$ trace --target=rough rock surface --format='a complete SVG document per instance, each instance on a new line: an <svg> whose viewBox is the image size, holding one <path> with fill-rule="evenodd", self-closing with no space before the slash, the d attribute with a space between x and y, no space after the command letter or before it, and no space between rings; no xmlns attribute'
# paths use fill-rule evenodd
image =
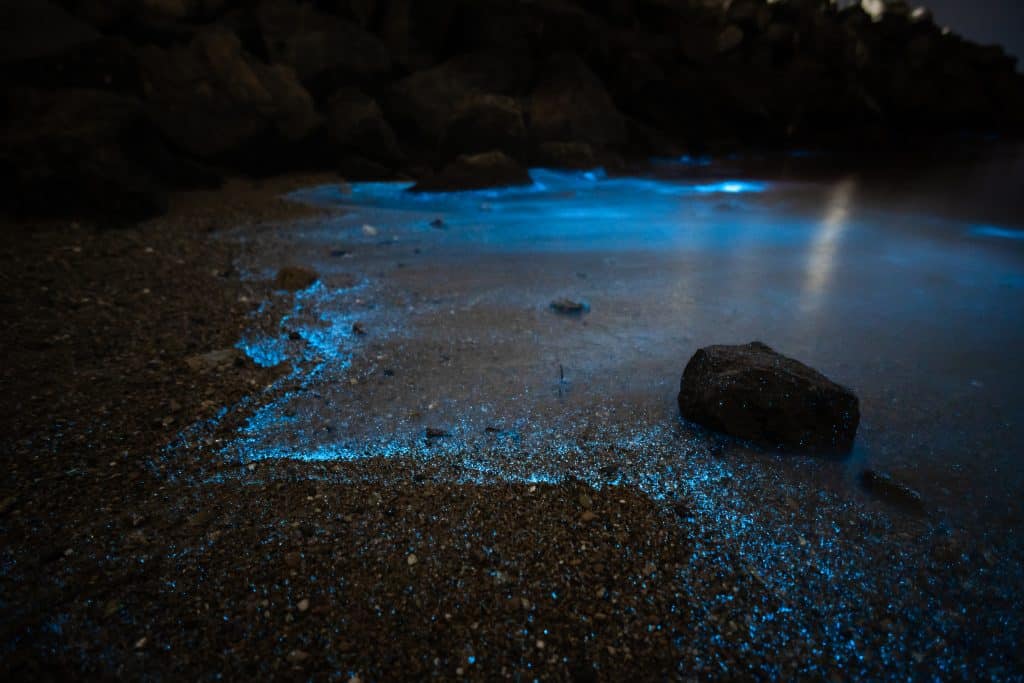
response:
<svg viewBox="0 0 1024 683"><path fill-rule="evenodd" d="M712 429L768 447L803 452L848 452L852 447L859 421L859 401L853 393L800 362L782 355L759 341L736 346L717 345L699 349L689 361L683 374L678 401L682 417Z"/></svg>
<svg viewBox="0 0 1024 683"><path fill-rule="evenodd" d="M428 177L459 155L496 149L518 159L576 168L591 164L581 145L589 146L596 161L636 161L654 156L813 149L877 157L879 149L941 155L951 139L969 141L1024 133L1024 77L1001 47L976 45L936 26L930 15L896 1L841 7L827 0L644 1L382 0L63 0L59 2L8 3L0 12L0 75L7 118L21 119L26 107L12 94L22 88L53 91L55 102L69 102L63 91L85 88L118 94L144 102L141 127L160 131L159 145L101 139L80 144L136 164L129 176L162 178L173 167L169 190L191 175L206 176L193 162L221 167L217 171L263 174L325 169L352 170L359 177ZM81 204L67 182L60 193L47 188L46 174L19 174L28 196L52 195L49 205L19 201L16 210L61 209L67 217L79 217ZM340 114L336 105L355 89L378 104L380 112ZM4 155L13 168L38 166L39 151L18 145ZM124 203L112 202L115 213L144 216L160 211L159 202L142 211L123 211Z"/></svg>
<svg viewBox="0 0 1024 683"><path fill-rule="evenodd" d="M445 158L453 158L462 154L474 154L497 149L513 157L521 157L524 152L527 135L521 108L512 97L484 94L467 97L453 114L447 126L442 144L442 153Z"/></svg>
<svg viewBox="0 0 1024 683"><path fill-rule="evenodd" d="M232 152L268 134L275 134L290 142L299 142L319 124L319 118L311 97L298 82L292 69L283 65L265 66L245 53L238 38L233 33L218 30L200 34L189 46L167 50L150 46L143 54L143 66L151 115L155 123L174 143L187 152L201 158L212 158Z"/></svg>
<svg viewBox="0 0 1024 683"><path fill-rule="evenodd" d="M366 159L391 164L399 163L403 156L395 134L376 101L355 88L345 88L335 93L327 106L327 133L332 142L344 151L356 154Z"/></svg>
<svg viewBox="0 0 1024 683"><path fill-rule="evenodd" d="M413 192L454 191L484 189L494 187L530 185L532 180L527 170L500 151L491 151L479 154L461 156L435 176L422 180L409 190Z"/></svg>

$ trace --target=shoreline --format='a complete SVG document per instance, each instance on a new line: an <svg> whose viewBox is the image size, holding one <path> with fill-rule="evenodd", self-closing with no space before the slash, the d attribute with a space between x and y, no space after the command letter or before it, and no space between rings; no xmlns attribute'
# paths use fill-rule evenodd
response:
<svg viewBox="0 0 1024 683"><path fill-rule="evenodd" d="M581 482L458 484L447 480L445 459L314 463L273 460L200 482L213 446L200 445L195 460L169 464L158 455L183 429L271 383L279 374L244 362L193 370L187 359L235 345L271 283L239 279L235 269L243 244L210 238L210 231L253 222L276 223L317 214L279 198L287 190L327 181L326 175L230 183L224 190L180 196L171 214L131 230L4 230L5 348L13 349L3 376L5 449L11 459L2 479L4 654L4 670L12 679L59 677L203 678L218 670L228 678L286 676L332 680L528 677L576 680L751 675L879 678L938 675L1019 676L1024 663L1009 644L1014 636L993 611L953 613L955 607L999 598L988 591L1006 588L1001 564L1012 561L933 521L887 511L866 513L827 496L821 504L841 532L794 509L764 505L766 530L794 540L806 572L825 572L865 533L879 536L868 552L880 565L895 553L907 566L885 567L885 586L906 588L857 608L867 621L832 628L828 605L844 604L843 583L856 577L837 577L836 594L815 596L804 584L782 588L747 563L734 539L718 536L696 500L654 501L630 485L594 488ZM728 453L723 456L748 469L758 456ZM729 481L708 481L707 491L730 491Z"/></svg>

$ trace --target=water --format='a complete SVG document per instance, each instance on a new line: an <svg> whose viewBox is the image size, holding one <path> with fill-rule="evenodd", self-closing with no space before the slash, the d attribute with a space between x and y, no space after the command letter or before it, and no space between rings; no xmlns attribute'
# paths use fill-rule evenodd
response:
<svg viewBox="0 0 1024 683"><path fill-rule="evenodd" d="M698 346L761 340L853 388L862 399L862 426L855 455L818 474L848 479L865 464L894 471L934 502L972 514L1014 505L1022 470L1019 454L1024 397L1016 388L1024 372L1024 225L994 211L989 196L972 217L960 184L955 206L942 197L943 211L929 214L918 187L895 196L893 179L841 175L827 182L723 177L688 177L686 164L662 163L650 177L610 178L599 172L573 173L533 170L533 188L430 196L406 193L407 183L371 183L313 188L295 194L302 201L345 207L350 213L327 221L260 234L249 271L264 277L284 262L310 264L323 275L323 283L301 295L282 325L249 334L244 347L263 364L303 361L331 402L365 414L338 417L328 434L290 447L290 455L323 457L375 448L391 451L432 425L463 437L490 426L513 425L544 437L550 429L574 436L565 416L615 410L644 415L637 427L674 425L679 374ZM359 348L388 338L392 346L385 354L393 398L380 386L353 392L346 373ZM272 416L248 433L243 459L274 457L294 435L297 418L278 421ZM579 319L557 315L547 305L560 297L585 301L590 311ZM601 423L628 433L636 415ZM332 274L355 276L358 285L333 288ZM372 333L364 342L350 331L357 318ZM296 325L308 343L297 345L286 338ZM324 418L306 404L291 412ZM352 252L347 259L327 255L344 246Z"/></svg>
<svg viewBox="0 0 1024 683"><path fill-rule="evenodd" d="M815 173L813 179L772 166L667 160L634 177L533 170L533 187L489 192L413 195L399 182L309 188L294 194L301 201L345 210L329 218L226 234L246 247L240 267L253 279L270 278L282 264L305 264L319 271L322 281L298 294L279 293L262 307L239 344L258 364L283 367L282 380L225 413L237 416L217 456L238 465L273 458L364 461L402 457L436 477L481 484L499 481L557 482L571 476L599 486L633 484L658 501L688 500L700 525L773 590L801 584L806 594L766 620L791 620L790 633L827 620L821 646L855 669L859 654L848 628L873 618L872 597L903 592L901 572L918 566L944 580L956 564L985 562L977 591L957 597L964 613L986 600L975 622L945 622L936 605L909 597L900 614L911 622L928 619L930 635L909 633L886 654L896 663L927 646L941 669L964 668L961 628L986 628L1012 641L1018 629L1006 627L1020 600L1022 441L1024 423L1024 214L1021 210L1022 156L1012 150L983 163L888 173ZM756 340L807 363L860 395L862 420L854 453L844 459L763 453L681 422L675 401L682 369L697 347ZM865 465L888 471L923 493L928 513L916 517L869 498L856 483ZM548 304L562 297L588 304L582 316L559 315ZM427 427L446 433L427 439Z"/></svg>

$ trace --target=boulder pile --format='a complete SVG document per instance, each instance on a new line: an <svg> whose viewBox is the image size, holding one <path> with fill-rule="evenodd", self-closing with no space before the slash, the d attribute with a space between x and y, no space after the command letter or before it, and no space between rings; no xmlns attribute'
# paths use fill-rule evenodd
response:
<svg viewBox="0 0 1024 683"><path fill-rule="evenodd" d="M935 24L926 10L912 10L903 0L874 0L841 8L830 0L164 0L6 0L0 4L0 64L5 122L0 138L0 170L9 212L115 215L133 220L161 213L169 190L215 185L224 173L263 173L334 168L353 178L410 177L425 181L466 155L500 153L517 164L578 166L646 155L729 151L744 147L853 147L920 136L1020 131L1024 115L1024 80L1002 49L971 44Z"/></svg>

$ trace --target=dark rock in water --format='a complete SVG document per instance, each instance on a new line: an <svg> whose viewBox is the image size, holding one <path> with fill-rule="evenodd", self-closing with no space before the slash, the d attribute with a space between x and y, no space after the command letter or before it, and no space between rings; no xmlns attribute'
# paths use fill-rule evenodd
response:
<svg viewBox="0 0 1024 683"><path fill-rule="evenodd" d="M425 430L425 435L428 439L439 438L444 438L449 436L449 433L445 430L439 428L431 427L427 427Z"/></svg>
<svg viewBox="0 0 1024 683"><path fill-rule="evenodd" d="M893 478L890 474L870 469L866 469L861 473L860 480L865 489L879 498L895 504L919 509L923 507L923 498L919 492L905 484Z"/></svg>
<svg viewBox="0 0 1024 683"><path fill-rule="evenodd" d="M163 133L180 148L198 157L213 158L225 155L272 135L287 143L296 143L306 138L322 122L310 95L297 80L293 69L283 65L266 66L243 51L239 39L233 34L222 29L201 32L189 46L165 49L150 46L143 50L141 58L143 77L147 84L150 116Z"/></svg>
<svg viewBox="0 0 1024 683"><path fill-rule="evenodd" d="M562 53L551 58L543 69L543 77L531 96L530 113L530 135L539 142L562 141L583 142L600 147L620 145L627 139L626 120L616 107L601 81L578 56L571 53Z"/></svg>
<svg viewBox="0 0 1024 683"><path fill-rule="evenodd" d="M328 102L326 122L329 140L343 150L353 152L364 158L391 164L400 163L403 157L396 137L390 125L385 119L382 111L375 100L354 88L345 88L335 93Z"/></svg>
<svg viewBox="0 0 1024 683"><path fill-rule="evenodd" d="M800 362L777 353L763 343L753 342L744 346L712 346L699 349L689 361L683 374L678 402L683 417L706 427L768 447L805 452L848 452L852 447L859 420L859 401L853 393Z"/></svg>
<svg viewBox="0 0 1024 683"><path fill-rule="evenodd" d="M462 156L447 166L437 175L420 181L408 191L416 192L454 191L483 189L495 187L529 185L533 182L526 169L501 152L494 151L481 154Z"/></svg>
<svg viewBox="0 0 1024 683"><path fill-rule="evenodd" d="M274 284L276 288L289 291L297 291L305 289L309 287L319 279L318 275L314 270L299 266L286 266L278 271Z"/></svg>
<svg viewBox="0 0 1024 683"><path fill-rule="evenodd" d="M486 94L468 96L458 107L447 126L441 146L443 158L454 158L461 154L473 154L498 149L512 157L521 157L526 141L526 130L521 109L514 99L506 96Z"/></svg>
<svg viewBox="0 0 1024 683"><path fill-rule="evenodd" d="M551 168L584 170L593 169L599 165L597 161L592 148L589 144L580 142L547 142L539 145L533 157L533 163L539 166Z"/></svg>
<svg viewBox="0 0 1024 683"><path fill-rule="evenodd" d="M564 298L551 301L550 308L559 313L570 315L583 313L589 310L587 303L574 301Z"/></svg>

